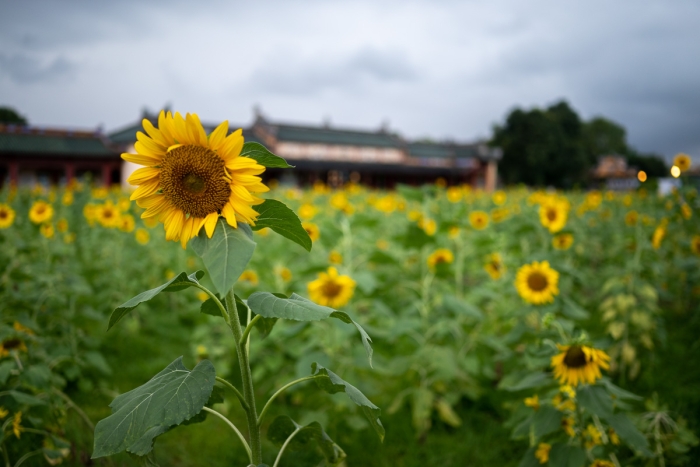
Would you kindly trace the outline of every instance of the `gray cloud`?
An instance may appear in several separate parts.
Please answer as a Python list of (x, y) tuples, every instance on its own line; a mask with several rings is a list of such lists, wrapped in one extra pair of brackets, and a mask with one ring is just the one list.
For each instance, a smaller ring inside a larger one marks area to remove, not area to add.
[(78, 68), (75, 63), (61, 56), (47, 62), (41, 60), (27, 55), (17, 54), (11, 56), (0, 54), (0, 75), (4, 74), (9, 77), (12, 81), (20, 85), (50, 82), (54, 83), (69, 79), (74, 76)]

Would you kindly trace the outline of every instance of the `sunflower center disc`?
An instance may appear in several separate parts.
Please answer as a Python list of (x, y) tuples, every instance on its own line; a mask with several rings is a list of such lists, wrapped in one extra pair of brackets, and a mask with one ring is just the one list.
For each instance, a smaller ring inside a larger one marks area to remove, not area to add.
[(323, 286), (323, 295), (327, 297), (332, 298), (336, 297), (340, 292), (342, 288), (340, 285), (333, 281), (329, 281), (331, 282), (326, 282)]
[(163, 195), (175, 206), (191, 216), (198, 218), (203, 218), (212, 213), (220, 212), (228, 201), (231, 194), (230, 182), (227, 178), (225, 168), (224, 161), (210, 149), (193, 145), (185, 145), (171, 151), (163, 158), (160, 179)]
[(17, 349), (21, 347), (22, 342), (20, 339), (14, 338), (2, 342), (2, 347), (7, 350), (12, 350)]
[(9, 217), (9, 213), (4, 210), (0, 210), (0, 219), (5, 219)]
[(529, 275), (527, 281), (529, 288), (534, 291), (538, 292), (544, 290), (548, 285), (548, 281), (546, 277), (542, 274), (538, 272), (534, 272)]
[(549, 221), (553, 221), (556, 220), (557, 216), (557, 214), (556, 210), (552, 209), (548, 209), (546, 215), (546, 216)]
[(567, 367), (572, 368), (579, 368), (585, 366), (587, 362), (586, 360), (586, 356), (581, 347), (577, 346), (572, 346), (568, 349), (564, 358), (564, 362)]

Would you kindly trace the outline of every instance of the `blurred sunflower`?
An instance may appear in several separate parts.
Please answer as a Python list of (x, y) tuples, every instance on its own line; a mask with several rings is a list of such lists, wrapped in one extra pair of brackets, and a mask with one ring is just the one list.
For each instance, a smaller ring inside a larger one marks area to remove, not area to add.
[(507, 219), (509, 214), (509, 212), (508, 208), (498, 208), (491, 210), (491, 219), (492, 219), (494, 223), (499, 223)]
[(549, 454), (551, 449), (551, 445), (547, 443), (539, 443), (539, 444), (534, 454), (540, 464), (544, 464), (548, 463), (549, 459)]
[(506, 269), (502, 261), (502, 256), (498, 253), (492, 253), (487, 257), (487, 261), (484, 266), (484, 268), (489, 275), (493, 280), (497, 280), (502, 277), (505, 273)]
[(469, 214), (469, 220), (470, 224), (474, 229), (479, 230), (483, 230), (488, 226), (489, 222), (489, 218), (487, 213), (483, 211), (474, 211)]
[(694, 235), (691, 240), (690, 244), (691, 250), (694, 254), (699, 255), (700, 255), (700, 235)]
[(63, 233), (67, 231), (69, 226), (68, 221), (64, 218), (62, 218), (57, 221), (56, 226), (56, 230), (61, 233)]
[(560, 353), (551, 358), (551, 365), (554, 370), (554, 377), (558, 379), (561, 384), (566, 384), (575, 387), (582, 383), (594, 384), (597, 379), (602, 377), (600, 369), (609, 369), (609, 363), (610, 358), (604, 351), (596, 349), (592, 347), (581, 345), (567, 345), (565, 346), (557, 344)]
[(300, 206), (299, 211), (299, 218), (306, 220), (310, 220), (317, 214), (318, 210), (314, 205), (306, 203)]
[(135, 238), (138, 243), (142, 245), (146, 245), (149, 241), (150, 239), (150, 235), (148, 231), (142, 228), (140, 228), (136, 230), (135, 234)]
[(540, 403), (538, 395), (533, 395), (535, 396), (525, 398), (524, 401), (525, 406), (533, 408), (536, 412), (540, 407)]
[(137, 154), (122, 154), (122, 159), (144, 166), (133, 173), (128, 180), (130, 184), (139, 186), (130, 197), (140, 206), (146, 209), (141, 218), (156, 217), (164, 224), (167, 240), (180, 241), (182, 247), (204, 227), (209, 238), (213, 235), (219, 215), (223, 216), (231, 227), (237, 227), (238, 221), (253, 225), (259, 214), (251, 207), (264, 201), (255, 195), (269, 190), (258, 176), (266, 169), (253, 159), (239, 156), (245, 140), (240, 129), (228, 135), (228, 121), (223, 122), (207, 136), (197, 114), (188, 114), (183, 118), (181, 114), (161, 111), (157, 128), (147, 120), (142, 120), (146, 134), (138, 131), (135, 146)]
[(72, 191), (70, 190), (66, 190), (63, 195), (62, 198), (62, 204), (65, 206), (71, 206), (74, 201), (74, 195)]
[(547, 228), (552, 233), (556, 233), (563, 229), (567, 222), (568, 212), (566, 204), (561, 202), (554, 201), (548, 202), (541, 205), (539, 211), (540, 220), (543, 226)]
[(55, 234), (55, 230), (52, 224), (50, 223), (45, 223), (40, 226), (40, 231), (41, 235), (48, 239), (53, 238), (54, 234)]
[(454, 260), (454, 255), (450, 250), (443, 248), (440, 249), (436, 250), (428, 256), (427, 261), (428, 266), (433, 269), (439, 264), (451, 264)]
[(655, 250), (659, 248), (664, 237), (666, 233), (666, 226), (663, 222), (661, 225), (657, 226), (653, 234), (652, 239), (652, 245)]
[(437, 229), (437, 224), (435, 220), (431, 219), (422, 219), (418, 221), (418, 225), (427, 235), (432, 236), (436, 233)]
[(17, 411), (19, 412), (16, 412), (13, 418), (12, 425), (12, 430), (16, 438), (20, 438), (21, 432), (25, 430), (24, 429), (21, 425), (22, 415), (22, 411)]
[(637, 211), (633, 210), (632, 210), (625, 214), (625, 221), (626, 225), (631, 226), (635, 226), (638, 221), (638, 216), (639, 218)]
[(343, 260), (343, 257), (338, 251), (334, 250), (330, 252), (328, 259), (331, 264), (342, 264)]
[(9, 227), (13, 224), (16, 214), (14, 210), (10, 206), (6, 204), (0, 204), (0, 229), (5, 229)]
[(339, 275), (336, 267), (329, 267), (327, 272), (322, 272), (318, 274), (318, 278), (307, 285), (307, 289), (311, 300), (320, 305), (334, 308), (338, 308), (348, 303), (354, 293), (356, 283), (353, 279), (346, 275)]
[(551, 302), (554, 300), (554, 296), (559, 294), (558, 285), (559, 273), (550, 267), (547, 260), (542, 262), (534, 262), (530, 264), (524, 265), (519, 269), (516, 275), (515, 285), (517, 290), (520, 295), (526, 302), (537, 305)]
[(462, 190), (460, 187), (452, 186), (454, 187), (449, 187), (446, 192), (446, 196), (449, 202), (454, 203), (461, 201), (463, 194)]
[(678, 153), (674, 158), (673, 164), (677, 167), (683, 172), (687, 171), (692, 165), (692, 159), (688, 155), (683, 153)]
[(615, 467), (615, 464), (612, 462), (607, 460), (595, 459), (593, 463), (589, 466), (592, 467)]
[(506, 201), (507, 199), (507, 195), (504, 191), (500, 190), (498, 190), (493, 194), (492, 199), (492, 200), (495, 204), (499, 206), (503, 205)]
[(313, 242), (317, 241), (320, 237), (320, 231), (317, 225), (313, 223), (309, 222), (302, 222), (302, 226), (306, 231), (309, 236)]
[(30, 221), (36, 224), (41, 224), (50, 220), (53, 216), (54, 211), (52, 205), (42, 200), (35, 201), (30, 209), (29, 214)]
[(95, 207), (94, 215), (96, 220), (104, 227), (111, 228), (120, 226), (121, 220), (121, 214), (117, 206), (116, 206), (109, 200), (104, 203)]
[(27, 348), (25, 342), (18, 338), (10, 338), (3, 340), (0, 344), (0, 358), (4, 357), (9, 355), (11, 351), (22, 352), (27, 352)]
[(563, 233), (557, 235), (552, 238), (552, 245), (555, 249), (560, 250), (566, 250), (570, 248), (574, 242), (574, 238), (572, 234), (568, 233)]
[(561, 425), (562, 429), (566, 432), (569, 437), (574, 437), (576, 433), (575, 430), (575, 421), (573, 417), (566, 417), (561, 419)]
[(123, 214), (120, 216), (119, 229), (122, 231), (128, 233), (134, 231), (135, 227), (135, 220), (133, 216), (129, 214)]
[(289, 282), (292, 278), (292, 273), (290, 269), (286, 267), (281, 266), (275, 268), (275, 271), (280, 278), (285, 282)]
[(254, 286), (259, 284), (259, 280), (258, 276), (255, 271), (248, 269), (250, 270), (245, 270), (238, 279), (239, 282), (247, 282)]

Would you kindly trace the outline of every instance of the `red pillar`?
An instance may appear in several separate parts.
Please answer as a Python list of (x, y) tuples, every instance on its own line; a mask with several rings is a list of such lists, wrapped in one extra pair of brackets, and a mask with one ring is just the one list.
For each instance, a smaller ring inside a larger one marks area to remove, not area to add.
[(110, 187), (111, 177), (111, 164), (105, 162), (102, 166), (102, 185), (106, 187)]
[(9, 173), (10, 185), (12, 186), (16, 186), (18, 185), (19, 173), (19, 166), (18, 162), (10, 162), (9, 165)]
[(72, 183), (74, 178), (75, 178), (75, 166), (73, 162), (69, 162), (67, 163), (66, 163), (64, 168), (65, 172), (66, 184), (68, 185)]

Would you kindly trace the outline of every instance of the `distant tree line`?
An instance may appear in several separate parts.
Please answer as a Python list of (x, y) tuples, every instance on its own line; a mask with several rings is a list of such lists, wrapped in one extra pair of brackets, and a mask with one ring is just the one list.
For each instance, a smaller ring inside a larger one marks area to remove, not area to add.
[(561, 101), (543, 110), (538, 108), (529, 110), (515, 109), (508, 116), (504, 124), (495, 126), (491, 144), (503, 149), (503, 157), (499, 164), (499, 173), (506, 184), (524, 183), (533, 186), (552, 186), (566, 188), (585, 185), (590, 181), (591, 171), (597, 164), (600, 156), (617, 155), (625, 157), (629, 165), (645, 171), (649, 177), (666, 176), (667, 168), (662, 157), (655, 154), (641, 154), (628, 145), (624, 127), (603, 117), (597, 117), (585, 122), (565, 101)]
[(0, 106), (0, 124), (10, 124), (27, 125), (27, 120), (13, 109), (9, 107)]

